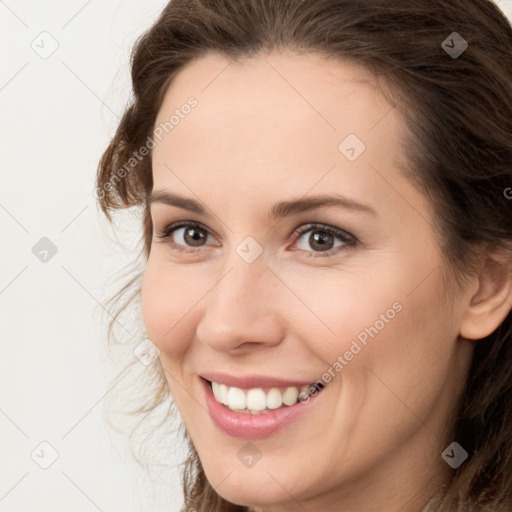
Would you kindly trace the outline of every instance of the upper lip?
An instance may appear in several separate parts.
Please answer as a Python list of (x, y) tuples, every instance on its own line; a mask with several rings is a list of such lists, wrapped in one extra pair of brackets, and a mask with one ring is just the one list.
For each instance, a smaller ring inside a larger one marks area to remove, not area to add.
[(288, 380), (269, 376), (257, 375), (252, 375), (236, 376), (218, 372), (206, 372), (199, 374), (201, 378), (221, 384), (224, 384), (230, 387), (236, 387), (242, 389), (248, 389), (262, 387), (270, 387), (283, 388), (295, 386), (296, 387), (314, 384), (314, 380), (305, 381), (297, 380)]

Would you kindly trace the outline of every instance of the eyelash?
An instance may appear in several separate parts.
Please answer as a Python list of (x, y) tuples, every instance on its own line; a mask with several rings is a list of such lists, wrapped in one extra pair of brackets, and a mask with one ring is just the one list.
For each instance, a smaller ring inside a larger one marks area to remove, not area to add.
[[(342, 241), (344, 245), (324, 251), (306, 251), (298, 249), (294, 249), (305, 253), (304, 257), (328, 257), (340, 251), (357, 246), (359, 242), (354, 236), (349, 233), (329, 225), (316, 223), (309, 223), (295, 230), (292, 235), (294, 241), (298, 240), (303, 234), (312, 231), (321, 231), (329, 234)], [(181, 221), (170, 224), (164, 228), (162, 233), (155, 235), (158, 238), (162, 239), (161, 243), (167, 243), (166, 241), (174, 231), (184, 227), (198, 228), (203, 231), (211, 235), (207, 229), (201, 223), (186, 221), (186, 222)], [(172, 248), (182, 253), (196, 253), (195, 248), (188, 249), (181, 245), (174, 242), (169, 242)]]

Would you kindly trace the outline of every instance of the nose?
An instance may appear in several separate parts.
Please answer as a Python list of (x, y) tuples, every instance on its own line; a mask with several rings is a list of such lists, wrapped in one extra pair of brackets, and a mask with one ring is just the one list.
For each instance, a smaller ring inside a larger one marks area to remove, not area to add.
[(249, 264), (242, 260), (235, 254), (223, 274), (204, 299), (203, 313), (197, 325), (196, 334), (198, 340), (218, 352), (240, 354), (247, 351), (276, 345), (283, 339), (286, 326), (282, 313), (280, 296), (283, 296), (282, 284), (268, 268), (263, 257)]

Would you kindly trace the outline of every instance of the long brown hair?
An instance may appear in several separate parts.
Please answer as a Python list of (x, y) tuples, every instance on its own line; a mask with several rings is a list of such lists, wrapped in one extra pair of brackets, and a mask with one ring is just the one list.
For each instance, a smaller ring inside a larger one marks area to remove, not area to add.
[[(133, 99), (124, 114), (116, 132), (101, 159), (97, 174), (96, 193), (101, 209), (110, 221), (112, 211), (132, 207), (141, 208), (143, 236), (140, 258), (147, 259), (151, 247), (152, 225), (145, 199), (153, 187), (151, 153), (143, 158), (134, 158), (154, 131), (156, 118), (168, 85), (186, 64), (214, 50), (234, 59), (279, 49), (320, 53), (326, 57), (350, 60), (365, 67), (401, 115), (409, 131), (402, 147), (409, 165), (404, 171), (435, 205), (440, 246), (457, 284), (474, 270), (473, 245), (482, 242), (503, 246), (512, 240), (512, 27), (501, 11), (490, 0), (190, 0), (174, 0), (167, 5), (154, 25), (138, 39), (132, 54)], [(428, 506), (428, 511), (486, 511), (511, 510), (512, 463), (512, 313), (487, 339), (475, 343), (473, 360), (451, 435), (469, 452), (469, 459), (457, 469), (441, 495)], [(218, 496), (206, 478), (197, 453), (185, 430), (182, 430), (190, 450), (183, 472), (184, 510), (211, 511), (250, 510), (230, 503)], [(144, 403), (130, 411), (144, 418), (161, 405), (172, 403), (162, 369), (157, 358), (148, 377)], [(114, 311), (108, 335), (124, 310), (139, 297), (142, 266), (137, 266), (138, 273), (109, 302)], [(455, 31), (469, 44), (461, 55), (448, 54), (452, 46)], [(167, 415), (177, 415), (170, 405)]]

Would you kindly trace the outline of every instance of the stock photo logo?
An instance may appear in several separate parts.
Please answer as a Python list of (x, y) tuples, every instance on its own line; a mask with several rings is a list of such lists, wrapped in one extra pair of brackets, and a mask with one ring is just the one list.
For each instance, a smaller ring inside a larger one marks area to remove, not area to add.
[(351, 341), (350, 347), (343, 354), (339, 354), (337, 358), (314, 384), (307, 391), (303, 391), (299, 396), (301, 404), (308, 404), (311, 397), (326, 386), (330, 382), (360, 353), (368, 346), (368, 342), (376, 338), (381, 331), (403, 310), (403, 305), (399, 302), (395, 302), (385, 313), (381, 313), (378, 319), (371, 325), (360, 331)]
[(454, 32), (447, 37), (447, 38), (441, 45), (448, 55), (454, 59), (458, 58), (467, 50), (469, 46), (467, 42), (461, 35), (456, 32)]
[(93, 193), (94, 199), (103, 199), (106, 195), (110, 193), (121, 180), (126, 178), (151, 152), (156, 147), (158, 143), (187, 117), (198, 104), (198, 100), (194, 97), (190, 97), (187, 102), (176, 108), (167, 121), (160, 124), (153, 130), (153, 136), (148, 136), (144, 145), (132, 152), (132, 156), (114, 173), (110, 174), (110, 179), (100, 188), (94, 188)]

